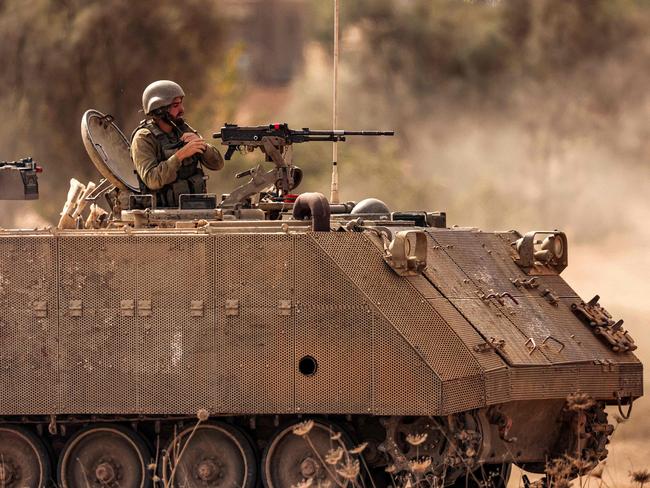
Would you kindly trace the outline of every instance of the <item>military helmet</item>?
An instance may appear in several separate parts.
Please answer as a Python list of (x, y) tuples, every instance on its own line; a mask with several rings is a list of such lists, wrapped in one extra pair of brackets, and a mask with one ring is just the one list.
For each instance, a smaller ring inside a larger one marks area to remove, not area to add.
[(158, 80), (148, 85), (145, 89), (142, 96), (143, 111), (147, 116), (155, 110), (172, 104), (175, 97), (184, 97), (185, 93), (179, 84), (169, 80)]

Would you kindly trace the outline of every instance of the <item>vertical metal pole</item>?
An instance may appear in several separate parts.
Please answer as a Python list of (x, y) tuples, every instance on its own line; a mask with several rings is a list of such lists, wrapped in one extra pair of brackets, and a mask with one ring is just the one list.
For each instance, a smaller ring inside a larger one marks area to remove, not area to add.
[[(339, 0), (334, 0), (334, 44), (333, 67), (333, 112), (332, 116), (333, 124), (333, 130), (337, 131), (337, 107), (338, 103), (337, 96), (338, 72), (339, 50)], [(331, 190), (330, 197), (330, 203), (339, 203), (339, 183), (337, 159), (338, 159), (337, 145), (337, 141), (333, 141)]]

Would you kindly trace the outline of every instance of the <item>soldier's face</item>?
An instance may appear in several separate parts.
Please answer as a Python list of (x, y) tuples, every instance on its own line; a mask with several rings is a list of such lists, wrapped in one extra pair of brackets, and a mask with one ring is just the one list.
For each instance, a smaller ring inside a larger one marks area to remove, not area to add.
[(184, 114), (183, 97), (175, 97), (168, 111), (170, 118), (174, 120), (181, 118)]

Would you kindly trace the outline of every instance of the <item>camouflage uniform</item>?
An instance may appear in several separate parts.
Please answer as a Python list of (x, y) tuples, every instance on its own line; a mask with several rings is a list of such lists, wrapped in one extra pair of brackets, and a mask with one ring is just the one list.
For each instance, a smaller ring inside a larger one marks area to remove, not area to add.
[[(205, 177), (201, 165), (213, 170), (223, 169), (224, 163), (221, 155), (216, 148), (208, 144), (205, 153), (180, 161), (175, 154), (180, 147), (180, 135), (175, 131), (166, 134), (150, 119), (142, 122), (133, 133), (131, 147), (131, 154), (142, 190), (155, 195), (159, 207), (173, 207), (178, 205), (178, 199), (181, 194), (206, 192)], [(187, 124), (181, 124), (179, 128), (181, 132), (193, 132)]]

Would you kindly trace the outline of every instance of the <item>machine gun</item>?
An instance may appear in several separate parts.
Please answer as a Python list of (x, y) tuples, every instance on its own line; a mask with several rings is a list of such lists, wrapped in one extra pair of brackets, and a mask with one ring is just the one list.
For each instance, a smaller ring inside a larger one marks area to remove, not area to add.
[(218, 133), (213, 134), (213, 138), (220, 138), (223, 145), (229, 146), (224, 156), (226, 160), (230, 160), (235, 150), (244, 150), (252, 151), (258, 148), (266, 155), (266, 161), (274, 163), (276, 167), (266, 173), (259, 166), (238, 174), (237, 178), (251, 175), (251, 180), (233, 191), (222, 203), (222, 207), (234, 206), (242, 202), (247, 198), (274, 184), (280, 194), (286, 194), (297, 186), (298, 177), (300, 170), (294, 166), (290, 158), (285, 157), (292, 144), (307, 142), (334, 142), (345, 141), (347, 136), (393, 136), (395, 131), (353, 131), (337, 130), (333, 131), (304, 129), (300, 130), (291, 130), (286, 123), (258, 126), (239, 126), (235, 124), (225, 124)]
[[(223, 144), (228, 146), (225, 159), (230, 160), (234, 151), (244, 147), (249, 148), (265, 148), (269, 142), (276, 148), (290, 145), (294, 143), (313, 142), (319, 141), (324, 142), (332, 142), (345, 141), (347, 136), (393, 136), (395, 131), (348, 131), (340, 130), (332, 131), (303, 129), (299, 130), (290, 130), (285, 122), (281, 124), (272, 124), (265, 126), (258, 126), (240, 127), (235, 124), (226, 124), (219, 133), (212, 134), (214, 138), (220, 138)], [(266, 151), (268, 161), (272, 161), (273, 155)]]
[(16, 161), (0, 161), (0, 200), (27, 200), (38, 199), (38, 183), (37, 174), (42, 172), (42, 167), (36, 164), (30, 156)]

